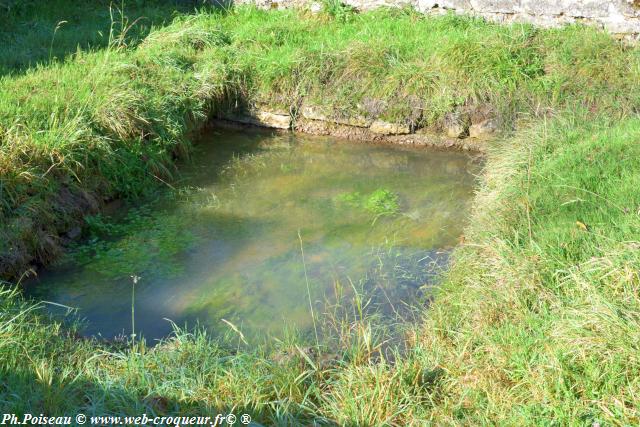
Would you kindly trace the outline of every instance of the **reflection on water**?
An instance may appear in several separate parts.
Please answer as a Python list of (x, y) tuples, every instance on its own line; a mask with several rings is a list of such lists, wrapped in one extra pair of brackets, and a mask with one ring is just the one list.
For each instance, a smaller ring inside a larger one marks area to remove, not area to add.
[(161, 338), (171, 331), (170, 319), (179, 325), (201, 323), (215, 335), (229, 330), (223, 318), (250, 334), (280, 334), (285, 325), (307, 330), (312, 326), (305, 276), (306, 268), (312, 299), (318, 316), (341, 295), (358, 290), (389, 309), (406, 301), (415, 301), (420, 289), (446, 262), (448, 252), (460, 236), (478, 166), (468, 154), (340, 142), (334, 139), (253, 132), (213, 131), (198, 146), (192, 164), (185, 167), (178, 190), (170, 191), (143, 205), (119, 212), (109, 219), (99, 217), (88, 219), (90, 237), (57, 266), (42, 275), (30, 292), (34, 297), (77, 308), (87, 322), (86, 334), (108, 337), (131, 333), (132, 275), (141, 277), (135, 288), (135, 318), (137, 333), (149, 339)]

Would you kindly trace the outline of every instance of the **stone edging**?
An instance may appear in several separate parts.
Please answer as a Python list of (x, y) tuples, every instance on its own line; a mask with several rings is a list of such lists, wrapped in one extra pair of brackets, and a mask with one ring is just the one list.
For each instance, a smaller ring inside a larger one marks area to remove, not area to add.
[(406, 145), (451, 148), (481, 152), (485, 151), (487, 141), (494, 138), (498, 130), (497, 119), (482, 117), (476, 120), (470, 115), (459, 111), (446, 115), (443, 125), (443, 132), (436, 132), (425, 129), (412, 129), (408, 124), (387, 122), (382, 120), (359, 117), (336, 118), (324, 113), (319, 107), (301, 107), (295, 116), (283, 111), (263, 109), (253, 109), (239, 113), (219, 114), (218, 119), (247, 125), (300, 132), (315, 135), (328, 135), (353, 140)]

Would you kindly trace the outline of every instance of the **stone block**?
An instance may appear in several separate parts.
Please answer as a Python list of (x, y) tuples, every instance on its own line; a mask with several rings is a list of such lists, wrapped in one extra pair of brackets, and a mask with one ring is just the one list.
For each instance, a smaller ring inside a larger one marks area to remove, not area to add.
[(365, 128), (371, 126), (373, 120), (360, 116), (355, 116), (351, 117), (335, 117), (331, 120), (336, 123), (356, 127), (361, 127)]
[(312, 120), (329, 121), (329, 117), (327, 113), (321, 108), (313, 105), (305, 104), (300, 109), (298, 113), (304, 118)]
[(626, 17), (640, 17), (640, 0), (617, 0), (614, 4), (613, 9), (615, 12), (620, 14)]
[(472, 7), (469, 1), (470, 0), (417, 0), (415, 4), (416, 10), (422, 13), (427, 13), (432, 11), (435, 9), (456, 10), (461, 11), (471, 11)]
[(438, 3), (439, 7), (441, 8), (459, 10), (470, 10), (472, 7), (470, 0), (443, 0)]
[(303, 118), (311, 120), (322, 121), (357, 127), (369, 127), (373, 120), (360, 116), (338, 116), (332, 115), (322, 108), (317, 106), (307, 104), (300, 107), (299, 113)]
[(494, 119), (488, 119), (481, 122), (472, 124), (469, 129), (469, 136), (476, 139), (485, 140), (494, 137), (498, 130), (498, 122)]
[(283, 129), (291, 129), (291, 117), (288, 115), (279, 114), (266, 111), (258, 111), (252, 111), (248, 113), (237, 116), (231, 118), (231, 120), (243, 123), (264, 127)]
[(412, 132), (409, 125), (398, 123), (392, 123), (380, 120), (374, 120), (370, 127), (370, 131), (376, 134), (383, 135), (393, 135), (408, 134)]
[(486, 13), (493, 13), (514, 14), (520, 12), (520, 0), (470, 0), (470, 4), (473, 9), (479, 12)]
[(471, 125), (471, 121), (469, 115), (465, 112), (459, 111), (455, 111), (445, 115), (443, 121), (443, 125), (446, 135), (450, 138), (463, 138), (469, 135), (469, 126)]
[(614, 0), (607, 1), (597, 0), (521, 0), (521, 13), (543, 16), (541, 15), (562, 15), (580, 18), (601, 18), (609, 15), (609, 9)]

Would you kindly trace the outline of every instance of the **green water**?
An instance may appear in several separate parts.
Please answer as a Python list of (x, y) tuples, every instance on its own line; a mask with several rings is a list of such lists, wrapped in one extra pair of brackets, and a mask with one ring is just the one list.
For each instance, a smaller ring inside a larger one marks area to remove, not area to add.
[[(356, 293), (364, 296), (369, 308), (397, 314), (397, 308), (423, 303), (431, 284), (446, 265), (448, 253), (461, 236), (479, 164), (477, 157), (464, 153), (352, 143), (324, 138), (245, 131), (212, 131), (198, 144), (192, 160), (181, 168), (181, 181), (138, 206), (114, 208), (110, 216), (88, 218), (85, 238), (62, 262), (42, 274), (28, 292), (35, 298), (77, 309), (78, 315), (86, 320), (85, 334), (110, 338), (132, 333), (132, 297), (135, 305), (135, 332), (151, 341), (171, 333), (171, 320), (180, 326), (203, 325), (214, 335), (230, 332), (229, 321), (248, 336), (280, 336), (286, 327), (308, 332), (312, 327), (311, 302), (319, 325), (336, 305), (351, 301)], [(60, 305), (46, 304), (55, 312)], [(134, 289), (132, 276), (140, 277)]]

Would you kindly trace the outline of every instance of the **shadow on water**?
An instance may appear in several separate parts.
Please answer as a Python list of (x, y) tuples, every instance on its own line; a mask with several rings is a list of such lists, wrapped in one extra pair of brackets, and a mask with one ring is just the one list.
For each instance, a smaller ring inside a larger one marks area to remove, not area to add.
[(144, 38), (152, 28), (167, 25), (178, 14), (192, 13), (196, 8), (211, 7), (214, 3), (210, 1), (198, 0), (126, 0), (122, 1), (104, 0), (88, 1), (54, 0), (47, 1), (35, 0), (1, 0), (0, 5), (0, 75), (22, 73), (38, 64), (46, 64), (55, 59), (61, 60), (79, 50), (102, 49), (108, 46), (110, 33), (115, 37), (124, 36), (127, 45), (134, 45)]
[[(151, 258), (146, 258), (143, 253), (155, 244), (143, 236), (137, 241), (130, 235), (113, 242), (124, 242), (124, 246), (118, 245), (102, 253), (108, 259), (104, 262), (95, 259), (94, 253), (101, 253), (99, 248), (87, 258), (72, 258), (55, 270), (28, 284), (25, 290), (28, 295), (50, 303), (49, 310), (63, 319), (67, 317), (68, 307), (79, 308), (77, 315), (84, 324), (83, 333), (88, 336), (103, 336), (108, 339), (131, 335), (132, 297), (134, 301), (136, 335), (154, 341), (170, 335), (173, 330), (171, 320), (179, 321), (181, 327), (187, 323), (194, 325), (200, 316), (194, 311), (185, 317), (176, 308), (179, 303), (176, 288), (183, 294), (207, 277), (196, 274), (200, 266), (215, 266), (235, 257), (250, 243), (250, 230), (260, 229), (261, 224), (254, 220), (221, 214), (208, 213), (204, 216), (209, 223), (235, 238), (232, 245), (222, 236), (211, 237), (205, 241), (187, 235), (185, 246), (177, 245), (175, 250), (169, 247), (167, 255), (157, 252)], [(176, 236), (167, 235), (156, 237), (162, 244), (173, 244), (182, 230), (176, 228)], [(141, 278), (134, 286), (132, 279), (134, 275)], [(52, 283), (64, 283), (64, 287), (48, 285)], [(74, 315), (67, 321), (76, 321)], [(144, 255), (137, 258), (136, 253)], [(238, 239), (243, 234), (246, 238)], [(224, 305), (230, 306), (227, 300)], [(152, 231), (160, 233), (160, 229)]]

